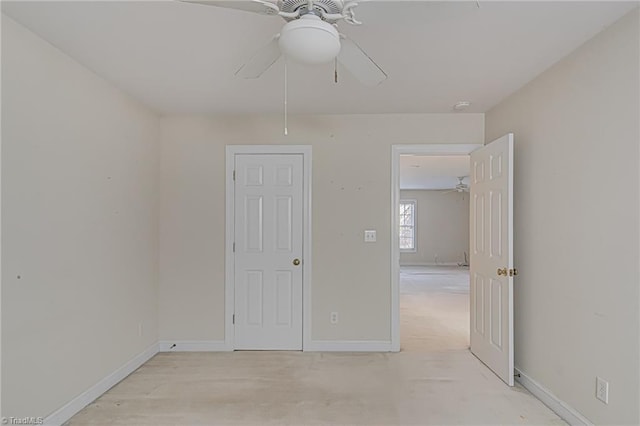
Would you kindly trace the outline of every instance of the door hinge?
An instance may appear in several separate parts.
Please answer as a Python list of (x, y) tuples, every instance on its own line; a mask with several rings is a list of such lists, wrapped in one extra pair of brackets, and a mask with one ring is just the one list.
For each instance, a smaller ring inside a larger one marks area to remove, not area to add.
[(232, 250), (235, 254), (235, 250), (236, 244), (234, 241), (233, 244)]
[(233, 314), (232, 317), (232, 324), (235, 324), (235, 314)]
[(233, 181), (237, 180), (236, 179), (236, 172), (237, 171), (233, 170)]

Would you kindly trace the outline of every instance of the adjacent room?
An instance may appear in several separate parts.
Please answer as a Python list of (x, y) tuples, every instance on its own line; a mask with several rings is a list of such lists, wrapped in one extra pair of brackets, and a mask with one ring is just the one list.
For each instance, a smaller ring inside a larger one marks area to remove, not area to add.
[(401, 155), (400, 160), (400, 272), (401, 348), (405, 350), (416, 346), (429, 351), (465, 349), (469, 348), (469, 216), (469, 186), (470, 160), (468, 155), (447, 156)]
[(454, 1), (249, 0), (149, 1), (1, 1), (1, 166), (0, 417), (4, 424), (185, 424), (583, 424), (632, 425), (640, 423), (640, 5), (638, 1)]

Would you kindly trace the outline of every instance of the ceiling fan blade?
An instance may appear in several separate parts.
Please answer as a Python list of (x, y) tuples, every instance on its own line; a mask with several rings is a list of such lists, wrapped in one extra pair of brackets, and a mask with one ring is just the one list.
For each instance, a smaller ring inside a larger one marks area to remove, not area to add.
[(278, 43), (279, 35), (276, 35), (271, 41), (271, 42), (262, 48), (253, 55), (250, 60), (243, 65), (236, 71), (235, 75), (247, 79), (255, 79), (259, 77), (277, 61), (281, 55), (280, 49)]
[(374, 86), (378, 85), (387, 78), (387, 74), (351, 39), (341, 34), (342, 43), (340, 52), (336, 59), (352, 74), (365, 85)]
[(263, 14), (272, 15), (278, 14), (279, 10), (278, 6), (273, 2), (265, 0), (181, 0), (188, 3), (193, 3), (219, 7), (228, 8)]

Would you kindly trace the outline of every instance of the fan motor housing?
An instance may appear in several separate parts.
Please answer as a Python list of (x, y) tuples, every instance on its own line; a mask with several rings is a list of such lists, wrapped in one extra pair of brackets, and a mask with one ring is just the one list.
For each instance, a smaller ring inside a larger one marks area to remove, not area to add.
[[(344, 4), (343, 5), (343, 0), (313, 0), (314, 8), (320, 9), (328, 14), (338, 14), (342, 12)], [(279, 0), (278, 5), (281, 11), (288, 12), (295, 12), (300, 9), (307, 9), (308, 1), (306, 0)]]

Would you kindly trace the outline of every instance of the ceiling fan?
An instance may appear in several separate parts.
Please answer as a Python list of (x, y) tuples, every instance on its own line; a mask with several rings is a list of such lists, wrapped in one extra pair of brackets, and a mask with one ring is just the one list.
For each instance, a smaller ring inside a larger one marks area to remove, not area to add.
[(280, 33), (273, 36), (269, 43), (253, 55), (250, 60), (239, 68), (235, 75), (248, 79), (258, 78), (282, 56), (300, 63), (312, 65), (336, 61), (363, 83), (372, 86), (378, 85), (387, 78), (386, 73), (352, 40), (337, 30), (337, 22), (342, 20), (353, 25), (362, 24), (355, 17), (355, 12), (358, 2), (347, 0), (232, 0), (228, 1), (214, 0), (181, 0), (186, 2), (235, 9), (267, 15), (283, 17), (286, 22)]
[(444, 192), (445, 194), (447, 193), (456, 192), (460, 193), (469, 192), (469, 187), (467, 184), (463, 183), (463, 179), (467, 176), (461, 176), (463, 177), (458, 177), (458, 183), (455, 187), (450, 190)]

